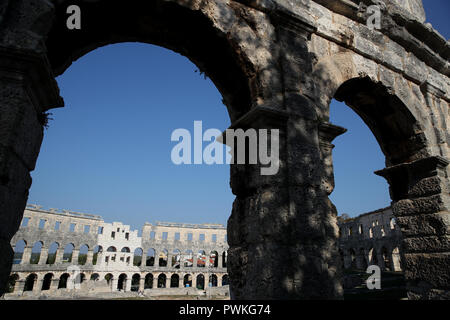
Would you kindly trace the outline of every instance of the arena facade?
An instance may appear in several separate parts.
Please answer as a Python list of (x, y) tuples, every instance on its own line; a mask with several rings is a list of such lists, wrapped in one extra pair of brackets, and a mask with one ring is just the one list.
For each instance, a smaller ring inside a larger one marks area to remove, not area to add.
[[(219, 224), (147, 223), (143, 226), (141, 236), (134, 230), (120, 222), (106, 223), (101, 216), (64, 210), (60, 211), (55, 209), (44, 210), (38, 205), (27, 205), (19, 231), (13, 237), (11, 244), (15, 251), (13, 266), (9, 283), (9, 293), (5, 294), (11, 298), (21, 296), (60, 296), (72, 292), (87, 296), (92, 295), (119, 292), (135, 292), (142, 295), (197, 295), (211, 291), (216, 295), (229, 296), (227, 265), (227, 252), (228, 248), (226, 227)], [(382, 270), (393, 271), (401, 271), (400, 254), (401, 234), (390, 207), (350, 218), (343, 214), (339, 219), (340, 238), (339, 250), (344, 268), (365, 270), (370, 265), (378, 265)]]
[(344, 269), (362, 270), (366, 270), (369, 265), (378, 265), (382, 271), (402, 271), (401, 260), (401, 246), (402, 236), (401, 231), (396, 221), (391, 208), (387, 207), (382, 209), (362, 214), (355, 218), (349, 218), (343, 215), (339, 217), (339, 251)]
[(9, 283), (9, 295), (49, 295), (76, 290), (81, 294), (136, 291), (140, 294), (197, 294), (208, 289), (216, 294), (228, 295), (227, 250), (226, 228), (219, 224), (187, 224), (158, 222), (154, 225), (147, 223), (143, 226), (141, 236), (129, 226), (119, 222), (107, 223), (100, 216), (63, 210), (59, 211), (55, 209), (45, 210), (36, 205), (27, 205), (20, 228), (10, 243), (15, 252), (13, 266)]

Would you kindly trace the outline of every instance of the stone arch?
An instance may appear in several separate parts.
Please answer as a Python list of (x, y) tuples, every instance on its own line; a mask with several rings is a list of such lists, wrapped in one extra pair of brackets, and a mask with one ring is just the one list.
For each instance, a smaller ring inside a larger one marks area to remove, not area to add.
[[(48, 57), (55, 75), (60, 75), (76, 60), (85, 54), (99, 47), (120, 42), (140, 42), (153, 44), (170, 49), (186, 56), (210, 77), (222, 95), (230, 113), (231, 119), (236, 119), (245, 113), (256, 99), (255, 88), (249, 80), (249, 75), (255, 73), (253, 61), (246, 55), (245, 46), (241, 48), (242, 44), (228, 34), (233, 24), (239, 20), (242, 26), (248, 25), (245, 19), (240, 18), (231, 6), (221, 5), (212, 2), (208, 4), (209, 8), (204, 8), (196, 2), (174, 1), (157, 0), (131, 6), (125, 6), (119, 1), (112, 1), (89, 4), (84, 4), (84, 9), (91, 14), (84, 16), (82, 32), (74, 33), (67, 29), (66, 25), (67, 17), (67, 4), (58, 4), (55, 11), (56, 19), (48, 35), (46, 42)], [(255, 45), (259, 41), (253, 33), (248, 33), (246, 41)], [(210, 15), (211, 10), (215, 11), (214, 18)], [(135, 23), (138, 21), (145, 21), (145, 23)], [(100, 22), (98, 15), (103, 17)], [(108, 15), (103, 14), (108, 11)], [(197, 36), (202, 33), (202, 37)]]
[(162, 273), (160, 274), (159, 275), (157, 281), (157, 288), (166, 288), (166, 282), (167, 278), (166, 274)]
[(203, 274), (198, 274), (196, 278), (196, 288), (199, 289), (204, 290), (205, 288), (205, 278)]
[(385, 247), (387, 246), (383, 246), (381, 249), (381, 256), (383, 260), (382, 262), (383, 264), (383, 269), (387, 271), (392, 271), (391, 260), (391, 252)]
[(107, 248), (107, 252), (117, 252), (117, 250), (115, 246), (111, 246)]
[(219, 267), (218, 266), (219, 255), (217, 251), (215, 250), (214, 250), (210, 252), (209, 263), (209, 265), (215, 268)]
[(38, 277), (35, 273), (31, 273), (26, 277), (23, 291), (33, 291), (33, 289), (35, 289), (36, 284)]
[(174, 249), (172, 252), (172, 257), (171, 266), (176, 269), (179, 269), (181, 264), (181, 251), (178, 249)]
[(87, 263), (89, 248), (90, 247), (86, 244), (84, 244), (80, 247), (79, 252), (78, 259), (77, 263), (80, 265), (84, 265)]
[(119, 275), (118, 280), (117, 287), (116, 289), (120, 291), (125, 291), (126, 289), (127, 274), (123, 273)]
[(52, 282), (54, 275), (53, 273), (46, 273), (43, 279), (42, 287), (41, 291), (50, 290)]
[(190, 274), (186, 274), (185, 276), (184, 274), (183, 281), (183, 286), (186, 287), (192, 287), (192, 275)]
[(217, 275), (213, 274), (212, 273), (209, 277), (209, 287), (217, 287), (218, 285), (218, 279)]
[(38, 264), (40, 260), (41, 256), (41, 253), (44, 245), (43, 241), (36, 241), (32, 248), (29, 264)]
[(131, 291), (135, 291), (135, 292), (139, 291), (140, 281), (141, 277), (140, 274), (136, 273), (132, 276), (131, 285)]
[(141, 266), (142, 264), (143, 251), (142, 248), (137, 248), (134, 250), (133, 259), (133, 266)]
[[(58, 262), (60, 261), (57, 261), (58, 253), (59, 251), (61, 254), (60, 244), (57, 242), (53, 242), (49, 247), (48, 252), (48, 256), (46, 262), (46, 264), (54, 264)], [(62, 254), (61, 257), (62, 259)]]
[(16, 286), (20, 278), (18, 274), (16, 272), (15, 274), (11, 274), (8, 279), (8, 286), (6, 291), (8, 292), (6, 293), (11, 293), (15, 292)]
[(229, 277), (226, 273), (222, 278), (222, 286), (229, 285)]
[(164, 250), (160, 251), (158, 258), (158, 266), (163, 267), (167, 267), (168, 265), (168, 250), (166, 249), (162, 249)]
[(205, 250), (199, 250), (197, 254), (196, 264), (196, 268), (197, 267), (203, 268), (206, 267), (207, 262), (206, 259), (206, 254)]
[(179, 275), (177, 274), (172, 274), (170, 284), (170, 288), (178, 288), (179, 286)]
[(147, 252), (146, 259), (146, 266), (155, 266), (156, 254), (156, 250), (153, 248), (149, 248)]
[(189, 249), (187, 250), (186, 250), (184, 255), (183, 262), (184, 267), (193, 267), (193, 259), (194, 261), (193, 251)]
[(99, 260), (99, 256), (101, 261), (101, 255), (103, 251), (103, 247), (99, 245), (98, 245), (94, 247), (93, 253), (92, 264), (96, 266)]
[(106, 280), (108, 287), (109, 285), (112, 291), (113, 289), (114, 279), (114, 275), (111, 273), (107, 273), (104, 277), (104, 279)]
[(130, 248), (128, 247), (123, 247), (121, 250), (122, 253), (130, 253)]
[(25, 263), (23, 259), (23, 254), (24, 256), (25, 249), (27, 246), (27, 242), (23, 239), (17, 241), (14, 247), (14, 253), (13, 260), (13, 264), (21, 264)]
[(152, 273), (148, 273), (145, 277), (144, 287), (144, 291), (145, 289), (149, 289), (153, 288), (153, 275)]
[(70, 274), (68, 273), (64, 273), (59, 277), (58, 289), (67, 289), (68, 285), (68, 281), (70, 277)]
[(99, 281), (100, 279), (100, 275), (97, 273), (93, 273), (92, 275), (91, 273), (90, 280), (93, 281)]
[(72, 259), (75, 248), (75, 245), (72, 243), (70, 243), (65, 246), (63, 255), (62, 260), (63, 258), (62, 262), (68, 263), (72, 262)]

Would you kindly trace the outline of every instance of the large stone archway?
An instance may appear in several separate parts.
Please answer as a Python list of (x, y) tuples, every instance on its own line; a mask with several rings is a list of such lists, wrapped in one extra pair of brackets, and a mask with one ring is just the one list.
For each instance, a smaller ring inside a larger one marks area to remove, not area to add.
[[(236, 197), (228, 224), (228, 266), (232, 298), (263, 299), (338, 299), (343, 295), (340, 279), (340, 262), (337, 245), (338, 232), (335, 207), (328, 198), (334, 187), (331, 151), (333, 138), (346, 131), (329, 123), (329, 102), (334, 97), (345, 101), (357, 111), (375, 134), (386, 156), (387, 168), (378, 172), (389, 180), (394, 213), (403, 232), (405, 252), (404, 263), (410, 298), (449, 298), (450, 283), (449, 208), (449, 124), (450, 79), (448, 42), (425, 24), (421, 0), (402, 1), (402, 7), (390, 1), (381, 7), (383, 19), (379, 30), (371, 30), (366, 25), (365, 5), (381, 3), (370, 0), (361, 5), (356, 1), (306, 0), (295, 5), (285, 0), (256, 1), (248, 0), (181, 0), (129, 1), (95, 0), (66, 1), (28, 0), (7, 0), (0, 7), (0, 257), (0, 292), (5, 287), (11, 266), (12, 252), (9, 242), (19, 227), (31, 183), (30, 171), (34, 170), (46, 123), (46, 111), (63, 105), (55, 80), (75, 59), (102, 45), (126, 41), (140, 41), (160, 45), (185, 55), (212, 79), (224, 98), (234, 128), (280, 128), (280, 170), (275, 176), (260, 176), (257, 166), (234, 165), (231, 169), (231, 187)], [(78, 3), (82, 11), (82, 30), (66, 30), (67, 6)]]

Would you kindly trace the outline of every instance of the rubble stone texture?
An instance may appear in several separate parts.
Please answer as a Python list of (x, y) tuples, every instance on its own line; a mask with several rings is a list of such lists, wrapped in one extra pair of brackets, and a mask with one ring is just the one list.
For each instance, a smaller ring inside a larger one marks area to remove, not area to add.
[[(229, 259), (228, 264), (232, 299), (342, 299), (341, 268), (337, 244), (338, 234), (336, 209), (328, 197), (334, 189), (331, 140), (346, 130), (329, 123), (329, 105), (332, 98), (345, 102), (360, 115), (375, 135), (386, 158), (386, 168), (377, 172), (389, 181), (393, 212), (403, 235), (405, 273), (409, 299), (450, 299), (450, 251), (448, 239), (450, 231), (449, 162), (449, 102), (450, 98), (449, 43), (428, 24), (424, 24), (425, 17), (421, 1), (345, 0), (165, 0), (126, 2), (119, 0), (91, 0), (79, 1), (82, 12), (82, 30), (67, 30), (67, 8), (73, 1), (25, 0), (4, 0), (0, 6), (0, 251), (0, 287), (4, 288), (10, 271), (12, 252), (9, 242), (19, 227), (31, 182), (30, 173), (34, 168), (42, 140), (47, 110), (64, 106), (54, 79), (68, 68), (73, 61), (99, 46), (126, 41), (146, 42), (166, 47), (186, 56), (211, 78), (222, 95), (234, 128), (280, 128), (280, 170), (275, 176), (260, 176), (258, 166), (234, 165), (231, 169), (231, 188), (236, 197), (228, 224)], [(372, 30), (366, 26), (369, 5), (379, 5), (381, 9), (381, 30)]]

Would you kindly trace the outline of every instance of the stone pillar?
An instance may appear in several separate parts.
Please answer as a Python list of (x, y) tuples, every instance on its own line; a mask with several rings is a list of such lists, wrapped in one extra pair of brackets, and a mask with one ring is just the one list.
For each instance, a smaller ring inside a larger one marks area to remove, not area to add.
[[(278, 172), (274, 175), (262, 175), (258, 165), (231, 165), (231, 186), (236, 197), (228, 224), (228, 270), (230, 277), (231, 299), (337, 299), (342, 297), (343, 293), (340, 277), (340, 265), (337, 244), (338, 239), (337, 210), (328, 198), (334, 187), (331, 153), (332, 147), (331, 141), (345, 129), (279, 110), (272, 110), (266, 107), (256, 107), (239, 122), (231, 127), (248, 128), (252, 126), (258, 128), (279, 130), (279, 150), (280, 164)], [(307, 110), (307, 98), (297, 97), (288, 104)]]
[(61, 279), (57, 278), (53, 278), (51, 281), (50, 290), (57, 290), (59, 285), (59, 280)]
[(153, 289), (159, 288), (158, 287), (158, 276), (153, 275)]
[(179, 288), (183, 288), (184, 286), (184, 276), (180, 276), (179, 281)]
[(197, 276), (196, 274), (192, 274), (192, 287), (195, 288), (197, 287)]
[(48, 248), (44, 248), (44, 246), (41, 250), (40, 257), (38, 264), (41, 265), (45, 265), (47, 261), (48, 257)]
[(375, 173), (386, 178), (389, 183), (392, 202), (392, 210), (402, 234), (402, 257), (409, 299), (450, 299), (450, 292), (449, 288), (450, 280), (450, 257), (448, 253), (450, 249), (450, 211), (449, 180), (446, 169), (450, 161), (438, 156), (434, 156), (386, 168)]
[(55, 260), (55, 264), (61, 264), (62, 262), (63, 257), (64, 253), (64, 248), (58, 248), (56, 254)]
[(112, 281), (112, 286), (111, 291), (118, 291), (118, 278), (116, 277), (114, 277)]
[(87, 253), (86, 264), (87, 265), (92, 265), (93, 263), (93, 257), (94, 253), (93, 250), (89, 249)]
[(25, 285), (25, 280), (17, 280), (15, 283), (14, 289), (14, 293), (22, 293)]
[(79, 253), (79, 249), (74, 249), (72, 253), (72, 257), (71, 262), (72, 265), (78, 265), (79, 263), (78, 264)]
[(400, 254), (397, 252), (393, 252), (392, 255), (392, 265), (393, 271), (402, 271), (400, 263), (400, 258), (401, 260)]
[(172, 267), (172, 255), (173, 257), (172, 253), (169, 252), (167, 255), (167, 267)]
[(171, 278), (172, 277), (168, 276), (166, 278), (166, 288), (170, 288), (171, 284)]
[(28, 246), (25, 246), (22, 256), (22, 258), (20, 264), (30, 264), (31, 255), (32, 251), (32, 247)]
[(144, 291), (145, 287), (145, 277), (141, 277), (139, 283), (139, 291)]
[(223, 261), (222, 254), (224, 253), (220, 254), (218, 252), (218, 258), (217, 256), (218, 262), (218, 268), (223, 268), (223, 263), (222, 259)]
[(127, 276), (126, 283), (124, 285), (124, 289), (126, 290), (123, 290), (127, 292), (131, 291), (132, 279), (133, 278), (128, 278)]
[(42, 288), (43, 282), (43, 280), (42, 279), (38, 279), (36, 280), (35, 280), (32, 292), (36, 294), (40, 293)]
[(143, 251), (142, 258), (141, 267), (145, 267), (146, 265), (147, 254)]

